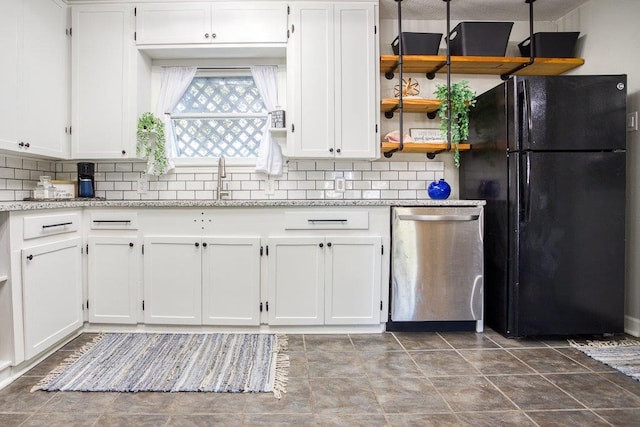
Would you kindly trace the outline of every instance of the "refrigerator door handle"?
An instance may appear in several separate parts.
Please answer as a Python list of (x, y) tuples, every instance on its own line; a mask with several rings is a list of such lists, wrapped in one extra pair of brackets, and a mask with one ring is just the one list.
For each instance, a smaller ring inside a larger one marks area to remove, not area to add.
[(530, 153), (526, 152), (522, 152), (522, 158), (525, 165), (521, 165), (521, 169), (523, 174), (521, 184), (523, 188), (522, 194), (521, 205), (522, 218), (520, 219), (524, 222), (528, 222), (530, 218), (531, 210), (531, 203), (530, 199), (531, 195), (531, 166)]
[(531, 136), (533, 127), (533, 123), (531, 111), (531, 105), (530, 88), (527, 80), (523, 80), (522, 83), (523, 92), (524, 114), (523, 120), (526, 124), (526, 147), (529, 148), (531, 147)]

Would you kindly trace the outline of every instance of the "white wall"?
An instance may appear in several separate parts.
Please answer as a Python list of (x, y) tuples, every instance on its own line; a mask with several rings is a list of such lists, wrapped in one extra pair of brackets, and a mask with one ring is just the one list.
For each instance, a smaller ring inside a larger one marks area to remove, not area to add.
[[(592, 0), (566, 16), (558, 22), (560, 31), (580, 31), (579, 55), (585, 58), (586, 63), (572, 74), (628, 74), (628, 92), (627, 112), (640, 110), (640, 57), (638, 49), (640, 42), (640, 32), (636, 31), (640, 14), (640, 2), (636, 0), (620, 0), (614, 1)], [(640, 142), (640, 132), (629, 132), (627, 138), (627, 279), (625, 328), (627, 332), (640, 337), (640, 165), (640, 150), (637, 146)]]

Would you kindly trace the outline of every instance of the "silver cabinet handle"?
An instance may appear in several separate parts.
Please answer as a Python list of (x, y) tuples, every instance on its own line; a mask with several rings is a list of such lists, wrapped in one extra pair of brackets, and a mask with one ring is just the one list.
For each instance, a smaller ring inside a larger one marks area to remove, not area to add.
[(479, 219), (480, 215), (398, 215), (398, 219), (403, 220), (426, 221), (474, 221)]
[(307, 220), (309, 223), (322, 222), (348, 222), (348, 220), (346, 219), (309, 219)]
[(132, 221), (130, 220), (93, 220), (94, 223), (129, 223)]

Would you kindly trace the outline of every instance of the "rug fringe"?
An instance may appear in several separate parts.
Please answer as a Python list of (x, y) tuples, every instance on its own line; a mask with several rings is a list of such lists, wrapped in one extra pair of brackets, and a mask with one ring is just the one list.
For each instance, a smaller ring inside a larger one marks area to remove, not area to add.
[(75, 362), (92, 348), (101, 340), (105, 337), (105, 333), (101, 333), (85, 344), (79, 349), (74, 352), (70, 356), (66, 358), (55, 368), (51, 371), (29, 390), (31, 392), (44, 389), (71, 365)]
[(625, 346), (633, 346), (640, 345), (640, 341), (632, 339), (626, 338), (625, 339), (619, 340), (600, 341), (596, 340), (589, 340), (585, 343), (579, 343), (574, 340), (568, 340), (570, 345), (577, 348), (605, 348)]
[(288, 349), (288, 336), (279, 333), (276, 337), (276, 346), (275, 353), (276, 351), (275, 375), (273, 389), (274, 398), (281, 399), (283, 393), (286, 393), (286, 389), (288, 382), (288, 377), (290, 365), (290, 361), (289, 356), (283, 353), (284, 350)]

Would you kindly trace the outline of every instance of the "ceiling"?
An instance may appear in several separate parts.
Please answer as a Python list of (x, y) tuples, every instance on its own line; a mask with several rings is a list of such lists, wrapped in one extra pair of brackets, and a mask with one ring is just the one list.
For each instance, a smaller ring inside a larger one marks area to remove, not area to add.
[[(451, 20), (490, 20), (529, 21), (529, 5), (523, 0), (450, 0)], [(446, 19), (446, 0), (401, 0), (402, 14), (402, 20), (439, 20)], [(534, 0), (533, 7), (534, 21), (555, 21), (574, 9), (591, 0)], [(398, 13), (398, 0), (380, 0), (380, 19), (397, 19)]]

